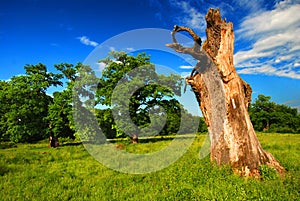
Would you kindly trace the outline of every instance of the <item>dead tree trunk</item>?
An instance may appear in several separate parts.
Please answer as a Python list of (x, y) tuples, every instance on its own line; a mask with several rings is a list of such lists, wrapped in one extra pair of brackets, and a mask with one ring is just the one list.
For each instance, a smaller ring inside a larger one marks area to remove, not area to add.
[[(210, 9), (206, 16), (207, 26), (206, 30), (207, 38), (201, 50), (201, 39), (189, 28), (179, 26), (175, 26), (172, 33), (173, 37), (173, 44), (166, 45), (181, 53), (189, 54), (195, 58), (198, 62), (190, 77), (186, 78), (186, 82), (191, 86), (195, 94), (209, 131), (211, 142), (211, 160), (219, 165), (230, 164), (235, 173), (246, 176), (253, 176), (255, 177), (260, 175), (259, 166), (265, 164), (275, 168), (279, 173), (284, 174), (284, 169), (271, 154), (263, 150), (257, 138), (248, 113), (248, 107), (251, 100), (252, 88), (244, 81), (240, 77), (237, 73), (233, 64), (234, 35), (232, 23), (226, 23), (226, 21), (221, 19), (219, 10)], [(186, 31), (194, 38), (194, 46), (190, 48), (182, 46), (176, 42), (175, 33), (181, 31)]]

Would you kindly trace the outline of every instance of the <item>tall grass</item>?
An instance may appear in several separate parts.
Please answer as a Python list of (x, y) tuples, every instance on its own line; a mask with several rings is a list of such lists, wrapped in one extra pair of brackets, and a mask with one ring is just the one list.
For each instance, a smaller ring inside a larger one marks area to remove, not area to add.
[[(259, 134), (258, 136), (264, 148), (273, 154), (287, 170), (287, 174), (283, 179), (265, 167), (261, 167), (264, 174), (262, 180), (240, 178), (232, 173), (230, 167), (219, 168), (210, 162), (209, 156), (201, 160), (199, 158), (199, 152), (205, 136), (201, 134), (197, 137), (187, 153), (177, 161), (161, 171), (146, 174), (134, 175), (121, 173), (107, 168), (91, 157), (81, 144), (75, 144), (54, 149), (47, 148), (47, 142), (41, 142), (37, 144), (18, 144), (17, 147), (12, 147), (0, 150), (0, 200), (300, 200), (300, 135), (266, 134)], [(136, 145), (123, 142), (115, 142), (123, 145), (124, 149), (129, 152), (147, 153), (158, 150), (170, 143), (169, 140), (146, 141)]]

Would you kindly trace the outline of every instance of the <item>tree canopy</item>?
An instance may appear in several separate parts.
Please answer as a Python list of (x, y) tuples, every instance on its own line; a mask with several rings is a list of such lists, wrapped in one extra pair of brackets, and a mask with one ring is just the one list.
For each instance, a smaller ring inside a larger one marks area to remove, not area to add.
[[(196, 118), (184, 111), (182, 105), (176, 100), (175, 95), (180, 96), (183, 80), (180, 76), (172, 74), (168, 76), (156, 73), (154, 65), (150, 63), (150, 57), (145, 54), (139, 54), (135, 57), (122, 52), (112, 52), (109, 58), (98, 61), (105, 64), (106, 66), (99, 81), (97, 96), (98, 103), (109, 107), (104, 113), (107, 122), (111, 122), (111, 127), (115, 130), (117, 137), (125, 134), (130, 135), (157, 135), (156, 131), (159, 130), (161, 135), (176, 133), (179, 129), (181, 116), (186, 116), (186, 122), (195, 123)], [(111, 119), (114, 115), (114, 120)], [(147, 127), (147, 129), (142, 129)]]
[(60, 82), (61, 75), (47, 72), (46, 66), (42, 64), (35, 65), (25, 65), (26, 74), (24, 75), (12, 77), (8, 82), (1, 82), (1, 91), (0, 95), (1, 101), (1, 111), (0, 128), (2, 139), (18, 142), (30, 142), (42, 139), (44, 139), (47, 135), (48, 122), (46, 120), (48, 113), (48, 105), (52, 102), (52, 98), (48, 95), (46, 93), (47, 88), (51, 86), (55, 86), (63, 84)]

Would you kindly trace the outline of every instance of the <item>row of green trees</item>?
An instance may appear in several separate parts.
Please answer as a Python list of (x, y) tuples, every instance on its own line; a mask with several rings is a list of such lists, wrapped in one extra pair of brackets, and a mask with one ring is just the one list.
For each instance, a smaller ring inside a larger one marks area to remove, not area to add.
[[(188, 113), (174, 97), (181, 94), (182, 79), (177, 75), (171, 75), (167, 76), (156, 73), (154, 65), (150, 63), (150, 57), (144, 54), (140, 54), (135, 57), (124, 53), (112, 52), (108, 58), (100, 61), (106, 65), (101, 77), (97, 78), (94, 71), (88, 66), (79, 63), (75, 65), (64, 63), (54, 66), (57, 73), (49, 72), (44, 64), (25, 65), (25, 74), (13, 77), (7, 81), (0, 81), (0, 135), (1, 141), (25, 142), (32, 142), (46, 138), (50, 136), (76, 138), (78, 129), (83, 132), (85, 128), (79, 128), (74, 122), (74, 117), (85, 118), (90, 114), (89, 110), (93, 110), (101, 129), (108, 138), (125, 137), (124, 131), (135, 132), (130, 130), (138, 128), (149, 134), (157, 129), (153, 128), (146, 129), (149, 125), (163, 126), (159, 135), (165, 135), (177, 133), (181, 128), (181, 132), (188, 132), (199, 123), (199, 118)], [(129, 100), (129, 109), (123, 97), (129, 94), (133, 86), (142, 86), (132, 94)], [(57, 91), (50, 95), (46, 93), (51, 86), (64, 86), (63, 90)], [(202, 118), (198, 130), (202, 132), (207, 131)], [(128, 119), (132, 119), (132, 123), (138, 127), (128, 127)], [(122, 118), (128, 108), (128, 118)], [(113, 90), (117, 95), (112, 102)], [(179, 128), (181, 121), (185, 122), (183, 127)], [(117, 85), (122, 87), (116, 92)], [(86, 125), (87, 131), (91, 128)], [(120, 79), (124, 82), (120, 85)], [(118, 115), (113, 116), (113, 112)]]
[(296, 108), (292, 108), (286, 105), (280, 104), (276, 104), (275, 102), (271, 101), (271, 97), (263, 95), (258, 95), (257, 99), (250, 105), (249, 110), (249, 114), (255, 130), (260, 131), (270, 132), (285, 133), (300, 133), (300, 115)]
[[(167, 75), (157, 74), (154, 65), (150, 63), (150, 57), (145, 54), (140, 54), (134, 57), (121, 52), (112, 52), (110, 56), (100, 61), (106, 65), (101, 77), (97, 78), (94, 71), (88, 66), (80, 63), (76, 65), (64, 63), (55, 66), (57, 73), (49, 72), (44, 64), (25, 65), (25, 74), (13, 77), (7, 81), (0, 81), (0, 141), (25, 142), (32, 142), (47, 138), (51, 135), (62, 137), (76, 138), (78, 129), (83, 133), (86, 128), (89, 132), (89, 124), (84, 128), (79, 128), (74, 122), (74, 117), (86, 118), (93, 110), (100, 128), (108, 138), (122, 137), (126, 136), (124, 130), (131, 135), (138, 131), (140, 135), (155, 135), (157, 130), (161, 130), (159, 135), (167, 135), (180, 132), (186, 133), (195, 131), (202, 132), (207, 131), (203, 118), (194, 116), (187, 112), (177, 100), (176, 96), (181, 96), (181, 87), (184, 81), (177, 75)], [(263, 131), (300, 133), (300, 116), (297, 110), (284, 105), (279, 105), (270, 101), (270, 97), (261, 95), (260, 94), (248, 110), (256, 130)], [(46, 91), (53, 86), (63, 86), (63, 90), (57, 91), (49, 96)], [(128, 100), (124, 98), (130, 94)], [(129, 115), (127, 119), (123, 116)]]

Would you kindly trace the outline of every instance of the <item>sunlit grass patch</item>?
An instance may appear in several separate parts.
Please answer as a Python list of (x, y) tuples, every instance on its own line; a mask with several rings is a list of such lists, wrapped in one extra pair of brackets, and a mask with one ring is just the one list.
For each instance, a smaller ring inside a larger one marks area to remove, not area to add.
[[(274, 155), (286, 168), (287, 172), (284, 178), (277, 176), (269, 169), (263, 166), (264, 179), (260, 180), (240, 178), (234, 174), (229, 166), (219, 167), (210, 162), (209, 155), (200, 160), (199, 153), (206, 135), (198, 135), (189, 149), (181, 158), (164, 169), (147, 174), (124, 174), (108, 168), (97, 161), (87, 152), (82, 144), (67, 142), (60, 147), (55, 149), (47, 147), (47, 142), (32, 144), (18, 144), (17, 146), (0, 150), (0, 196), (1, 200), (296, 200), (300, 198), (300, 153), (299, 149), (300, 135), (257, 134), (263, 147)], [(123, 142), (114, 142), (114, 145), (124, 143), (125, 147), (124, 151), (129, 151), (137, 153), (147, 153), (159, 150), (168, 145), (171, 141), (164, 139), (140, 143), (136, 145)]]

